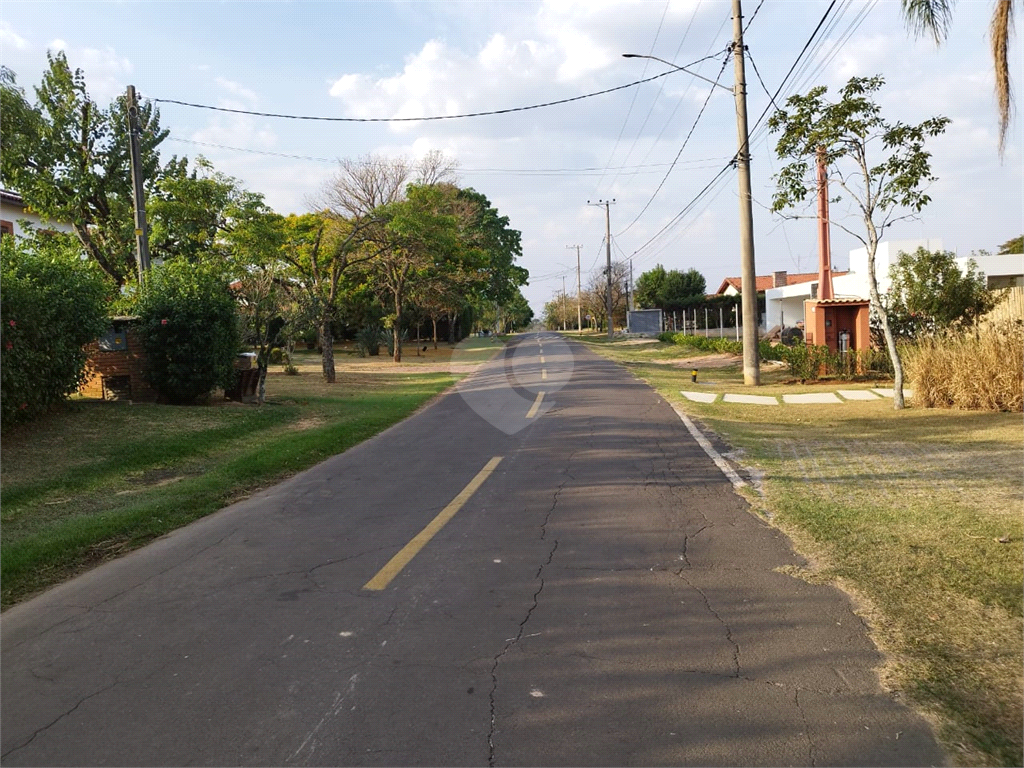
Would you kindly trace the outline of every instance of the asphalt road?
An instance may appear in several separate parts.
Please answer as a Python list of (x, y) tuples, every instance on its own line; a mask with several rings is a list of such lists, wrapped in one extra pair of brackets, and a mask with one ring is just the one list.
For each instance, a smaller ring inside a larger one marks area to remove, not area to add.
[(0, 620), (2, 664), (2, 763), (14, 765), (925, 765), (945, 760), (923, 720), (883, 692), (872, 669), (881, 661), (847, 599), (833, 588), (808, 584), (776, 570), (799, 561), (782, 535), (753, 515), (661, 397), (626, 372), (576, 344), (543, 335), (523, 337), (459, 388), (408, 420), (315, 468), (6, 612)]

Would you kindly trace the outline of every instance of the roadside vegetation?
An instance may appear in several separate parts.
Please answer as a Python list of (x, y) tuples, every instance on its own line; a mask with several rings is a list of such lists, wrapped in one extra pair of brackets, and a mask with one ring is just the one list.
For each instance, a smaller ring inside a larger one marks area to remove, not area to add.
[[(400, 369), (389, 361), (360, 357), (354, 344), (336, 348), (340, 371), (333, 385), (321, 380), (319, 355), (314, 351), (294, 352), (293, 365), (299, 375), (288, 375), (279, 364), (268, 372), (266, 404), (262, 407), (220, 401), (212, 405), (188, 406), (111, 403), (77, 400), (31, 424), (4, 431), (0, 485), (4, 501), (0, 517), (0, 581), (4, 608), (100, 563), (145, 544), (159, 536), (259, 491), (369, 438), (413, 412), (456, 380), (447, 370), (452, 351), (446, 346), (407, 356)], [(481, 362), (492, 356), (500, 342), (492, 337), (475, 339), (459, 348), (458, 364)]]
[[(636, 344), (583, 337), (589, 347), (621, 363), (733, 446), (732, 458), (764, 479), (758, 491), (747, 494), (752, 505), (787, 533), (814, 566), (793, 576), (838, 584), (854, 596), (877, 644), (889, 655), (881, 674), (884, 684), (908, 698), (931, 718), (955, 763), (966, 765), (1021, 765), (1024, 712), (1021, 687), (1022, 629), (1022, 475), (1024, 471), (1024, 429), (1019, 414), (917, 408), (914, 395), (907, 410), (894, 411), (890, 400), (822, 405), (765, 406), (691, 402), (680, 395), (681, 389), (721, 393), (745, 391), (740, 360), (663, 342)], [(757, 394), (777, 394), (871, 387), (881, 383), (796, 382), (784, 365), (766, 363)], [(694, 358), (714, 367), (700, 367), (696, 386), (689, 380)]]

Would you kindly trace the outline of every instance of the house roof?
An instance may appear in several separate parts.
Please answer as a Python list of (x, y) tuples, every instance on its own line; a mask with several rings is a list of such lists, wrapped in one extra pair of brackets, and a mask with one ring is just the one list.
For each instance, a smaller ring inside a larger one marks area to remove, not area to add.
[(22, 197), (15, 192), (4, 189), (0, 189), (0, 197), (3, 201), (17, 206), (24, 207), (24, 202)]
[[(808, 273), (787, 273), (786, 285), (791, 285), (808, 282), (816, 281), (819, 276), (817, 271)], [(741, 292), (742, 277), (726, 277), (718, 289), (717, 294), (722, 295), (731, 285), (737, 292)], [(756, 292), (762, 292), (775, 287), (773, 275), (756, 276)], [(832, 271), (832, 277), (838, 277), (847, 274), (847, 271)]]

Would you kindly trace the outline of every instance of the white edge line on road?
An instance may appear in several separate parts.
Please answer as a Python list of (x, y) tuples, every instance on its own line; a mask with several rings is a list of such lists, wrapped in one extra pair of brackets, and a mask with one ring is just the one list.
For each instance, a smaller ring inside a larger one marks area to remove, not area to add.
[(748, 485), (729, 465), (727, 461), (716, 451), (707, 439), (694, 424), (687, 415), (673, 404), (672, 408), (697, 442), (705, 452), (714, 462), (736, 489)]

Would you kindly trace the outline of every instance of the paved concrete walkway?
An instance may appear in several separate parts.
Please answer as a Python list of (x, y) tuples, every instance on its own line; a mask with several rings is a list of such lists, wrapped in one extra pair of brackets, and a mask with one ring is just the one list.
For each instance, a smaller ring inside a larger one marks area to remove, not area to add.
[[(890, 388), (872, 388), (855, 390), (841, 389), (836, 392), (822, 392), (795, 394), (785, 394), (781, 396), (781, 402), (787, 404), (835, 404), (850, 401), (870, 401), (894, 397), (894, 391)], [(766, 405), (780, 405), (780, 397), (773, 395), (761, 395), (726, 393), (721, 396), (721, 402), (732, 403)], [(688, 399), (695, 402), (712, 403), (719, 401), (719, 393), (696, 391), (680, 390), (681, 394)], [(904, 389), (904, 398), (913, 397), (913, 390)]]

